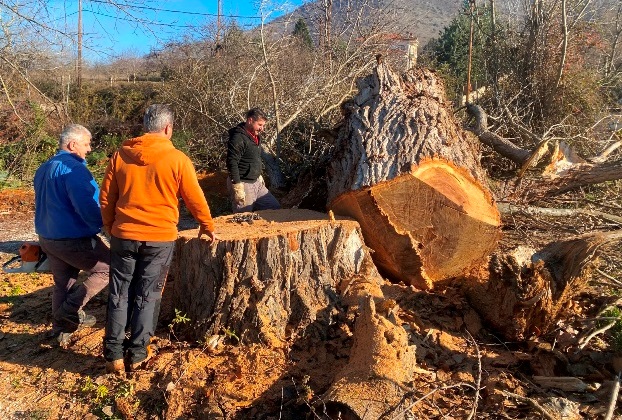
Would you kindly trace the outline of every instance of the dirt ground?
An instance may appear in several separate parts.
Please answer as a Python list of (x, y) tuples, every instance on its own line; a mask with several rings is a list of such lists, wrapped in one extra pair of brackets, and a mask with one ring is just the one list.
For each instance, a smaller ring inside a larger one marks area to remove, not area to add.
[[(341, 325), (321, 336), (311, 336), (281, 348), (239, 344), (230, 336), (212, 351), (209, 344), (184, 341), (175, 334), (175, 326), (181, 319), (162, 316), (155, 341), (157, 351), (144, 370), (121, 378), (105, 373), (102, 346), (106, 291), (93, 299), (85, 309), (97, 318), (96, 326), (77, 331), (66, 349), (45, 336), (50, 329), (50, 306), (53, 281), (50, 274), (0, 274), (0, 419), (7, 419), (165, 419), (186, 419), (251, 418), (272, 419), (327, 418), (322, 412), (322, 396), (340, 367), (346, 364), (352, 342), (352, 325)], [(409, 418), (452, 419), (473, 418), (544, 418), (543, 409), (564, 419), (603, 418), (612, 394), (616, 358), (608, 351), (602, 335), (594, 337), (583, 351), (576, 348), (576, 337), (589, 329), (587, 319), (609, 301), (603, 289), (594, 289), (578, 302), (577, 316), (560, 324), (554, 333), (521, 343), (504, 341), (483, 327), (478, 316), (469, 306), (457, 288), (449, 288), (439, 293), (419, 292), (409, 287), (387, 283), (383, 287), (384, 296), (399, 304), (399, 316), (407, 330), (412, 332), (411, 343), (416, 345), (417, 373), (408, 387), (405, 402), (387, 418)], [(0, 194), (0, 261), (5, 262), (14, 254), (23, 241), (36, 239), (33, 226), (33, 193), (27, 190), (2, 190)], [(226, 212), (227, 202), (221, 176), (206, 176), (201, 182), (216, 215)], [(574, 377), (586, 384), (581, 393), (543, 386), (535, 379), (539, 376)], [(524, 232), (518, 220), (506, 221), (507, 234), (536, 243), (533, 232)], [(193, 222), (186, 218), (182, 228), (194, 228)], [(165, 292), (164, 308), (168, 298)]]

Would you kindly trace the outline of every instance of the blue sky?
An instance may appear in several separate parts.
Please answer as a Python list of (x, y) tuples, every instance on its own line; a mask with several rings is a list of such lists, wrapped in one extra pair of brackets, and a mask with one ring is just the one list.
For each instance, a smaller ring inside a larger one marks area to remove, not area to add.
[[(161, 46), (168, 41), (181, 39), (185, 36), (199, 37), (206, 32), (206, 26), (215, 28), (218, 1), (212, 0), (82, 0), (83, 18), (83, 56), (89, 62), (108, 61), (113, 57), (122, 54), (142, 55)], [(222, 0), (222, 11), (225, 22), (235, 20), (241, 27), (250, 28), (260, 23), (259, 2), (239, 0)], [(78, 0), (51, 0), (46, 2), (49, 15), (53, 18), (59, 28), (63, 27), (66, 32), (77, 33)], [(274, 18), (301, 5), (304, 0), (271, 0), (263, 10), (270, 13), (269, 17)], [(114, 2), (118, 7), (110, 6)]]

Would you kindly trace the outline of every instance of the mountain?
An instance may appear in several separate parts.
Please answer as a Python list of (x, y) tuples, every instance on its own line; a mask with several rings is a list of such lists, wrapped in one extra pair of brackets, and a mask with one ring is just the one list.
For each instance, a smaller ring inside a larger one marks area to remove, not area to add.
[[(460, 10), (464, 0), (333, 0), (332, 16), (333, 26), (333, 33), (337, 33), (340, 29), (353, 24), (359, 16), (363, 16), (368, 29), (372, 26), (388, 32), (417, 37), (420, 45), (424, 45), (432, 38), (437, 37), (442, 29), (450, 23)], [(285, 24), (293, 26), (296, 21), (301, 17), (305, 19), (313, 37), (318, 40), (321, 26), (319, 16), (324, 16), (323, 0), (316, 0), (305, 4), (289, 14), (274, 20), (271, 24)]]

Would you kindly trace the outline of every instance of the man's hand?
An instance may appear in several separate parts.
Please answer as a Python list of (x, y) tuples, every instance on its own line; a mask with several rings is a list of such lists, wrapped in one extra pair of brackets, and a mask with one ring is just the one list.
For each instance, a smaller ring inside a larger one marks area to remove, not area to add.
[(240, 183), (232, 184), (232, 186), (234, 194), (234, 202), (238, 207), (244, 206), (245, 202), (245, 193), (244, 184), (245, 183), (241, 182)]
[(110, 230), (105, 226), (104, 226), (101, 228), (101, 232), (108, 241), (110, 241), (111, 237)]
[(208, 230), (202, 226), (199, 228), (198, 239), (201, 239), (202, 235), (206, 235), (208, 237), (206, 238), (209, 242), (213, 242), (218, 239), (217, 235), (212, 231)]

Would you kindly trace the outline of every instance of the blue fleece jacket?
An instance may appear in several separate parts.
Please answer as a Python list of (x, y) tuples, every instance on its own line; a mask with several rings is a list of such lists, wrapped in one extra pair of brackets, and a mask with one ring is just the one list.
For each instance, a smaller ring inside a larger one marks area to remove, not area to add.
[(92, 236), (99, 232), (102, 226), (102, 218), (98, 199), (99, 195), (99, 187), (86, 165), (86, 161), (80, 157), (61, 149), (57, 154), (41, 165), (36, 172), (34, 179), (35, 197), (35, 228), (38, 235), (48, 239), (64, 239), (86, 237)]

